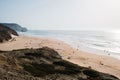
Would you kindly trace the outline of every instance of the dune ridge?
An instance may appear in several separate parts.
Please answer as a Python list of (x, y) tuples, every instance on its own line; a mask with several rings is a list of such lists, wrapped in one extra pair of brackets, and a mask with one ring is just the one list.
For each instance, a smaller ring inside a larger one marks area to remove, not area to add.
[(57, 51), (62, 58), (63, 59), (71, 62), (78, 65), (86, 67), (89, 67), (95, 70), (106, 73), (113, 75), (119, 78), (120, 78), (120, 64), (119, 60), (114, 58), (100, 55), (97, 55), (89, 53), (83, 52), (73, 48), (69, 45), (65, 43), (62, 41), (61, 41), (54, 39), (46, 38), (42, 38), (27, 36), (18, 36), (20, 37), (16, 37), (15, 40), (7, 42), (0, 44), (0, 50), (8, 51), (20, 49), (31, 48), (35, 49), (45, 47), (45, 46), (53, 49)]

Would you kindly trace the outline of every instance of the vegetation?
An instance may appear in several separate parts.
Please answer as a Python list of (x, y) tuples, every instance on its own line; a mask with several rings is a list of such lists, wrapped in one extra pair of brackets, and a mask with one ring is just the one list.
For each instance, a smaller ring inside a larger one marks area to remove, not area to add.
[(17, 32), (1, 24), (0, 25), (0, 42), (8, 41), (8, 40), (12, 38), (11, 35), (12, 34), (18, 36)]
[[(77, 64), (74, 64), (62, 59), (60, 55), (54, 50), (50, 48), (46, 47), (42, 47), (44, 48), (36, 49), (25, 49), (9, 51), (0, 51), (0, 55), (3, 55), (5, 59), (3, 59), (1, 60), (5, 63), (4, 64), (0, 64), (0, 76), (1, 74), (0, 79), (1, 79), (5, 77), (9, 80), (9, 79), (26, 80), (26, 78), (30, 78), (30, 77), (34, 80), (34, 79), (39, 80), (41, 80), (41, 77), (44, 80), (72, 80), (70, 79), (75, 80), (120, 80), (114, 76), (107, 74), (96, 71), (92, 69), (76, 65)], [(27, 79), (30, 80), (32, 79)]]

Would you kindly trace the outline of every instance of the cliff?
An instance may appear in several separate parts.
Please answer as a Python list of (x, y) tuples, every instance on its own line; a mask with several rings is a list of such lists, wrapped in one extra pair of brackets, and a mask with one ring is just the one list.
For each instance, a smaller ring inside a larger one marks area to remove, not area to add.
[(27, 31), (27, 29), (23, 27), (22, 27), (19, 25), (15, 23), (0, 23), (1, 24), (12, 29), (16, 31), (25, 32)]
[(12, 38), (11, 34), (17, 36), (18, 36), (17, 32), (8, 27), (4, 26), (5, 25), (0, 24), (0, 43), (6, 41), (7, 41)]
[(52, 49), (47, 47), (42, 47), (44, 48), (34, 49), (25, 49), (9, 51), (0, 51), (0, 79), (3, 80), (120, 80), (116, 77), (111, 75), (99, 72), (92, 69), (90, 67), (88, 68), (80, 66), (77, 65), (64, 60), (61, 57), (56, 51)]

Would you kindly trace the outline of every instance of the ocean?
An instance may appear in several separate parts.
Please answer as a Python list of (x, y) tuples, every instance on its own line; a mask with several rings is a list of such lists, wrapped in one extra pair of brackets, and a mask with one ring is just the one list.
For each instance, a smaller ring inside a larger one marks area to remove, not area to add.
[(67, 30), (29, 30), (26, 32), (19, 32), (19, 34), (24, 35), (35, 36), (40, 37), (44, 37), (56, 39), (63, 41), (68, 44), (75, 48), (80, 50), (83, 51), (95, 54), (104, 55), (114, 57), (120, 59), (120, 33), (113, 32), (97, 31), (85, 31), (79, 30), (81, 31)]

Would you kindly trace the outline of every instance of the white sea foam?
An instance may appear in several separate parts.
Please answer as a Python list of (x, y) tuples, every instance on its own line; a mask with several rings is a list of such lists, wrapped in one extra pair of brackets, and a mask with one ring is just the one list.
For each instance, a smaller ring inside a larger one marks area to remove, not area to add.
[(42, 37), (47, 37), (59, 39), (71, 45), (76, 48), (84, 51), (88, 51), (92, 53), (97, 53), (101, 55), (101, 54), (103, 55), (107, 55), (120, 59), (120, 33), (107, 32), (97, 31), (68, 31), (64, 30), (66, 31), (62, 30), (63, 31), (59, 30), (30, 30), (30, 31), (23, 33), (19, 33), (22, 34), (35, 36)]

